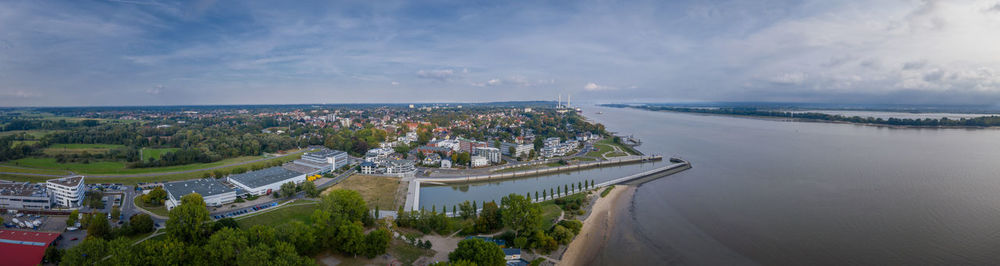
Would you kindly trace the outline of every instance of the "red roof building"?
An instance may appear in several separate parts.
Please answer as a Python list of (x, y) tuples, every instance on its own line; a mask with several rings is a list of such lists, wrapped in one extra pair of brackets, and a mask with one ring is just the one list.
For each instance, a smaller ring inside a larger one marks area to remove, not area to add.
[(22, 231), (4, 230), (0, 230), (0, 259), (2, 259), (2, 265), (10, 265), (14, 266), (27, 265), (37, 265), (41, 263), (45, 253), (45, 249), (57, 239), (61, 233), (55, 232)]

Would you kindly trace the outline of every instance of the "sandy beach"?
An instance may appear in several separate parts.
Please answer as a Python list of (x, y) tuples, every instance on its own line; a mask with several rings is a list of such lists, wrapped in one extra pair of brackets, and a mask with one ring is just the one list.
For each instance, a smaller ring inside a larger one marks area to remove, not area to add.
[(598, 199), (593, 206), (591, 215), (586, 219), (579, 235), (572, 241), (563, 255), (559, 265), (580, 265), (591, 264), (597, 256), (604, 248), (615, 225), (615, 211), (624, 211), (615, 207), (622, 201), (630, 201), (636, 187), (623, 185), (617, 185), (606, 197)]

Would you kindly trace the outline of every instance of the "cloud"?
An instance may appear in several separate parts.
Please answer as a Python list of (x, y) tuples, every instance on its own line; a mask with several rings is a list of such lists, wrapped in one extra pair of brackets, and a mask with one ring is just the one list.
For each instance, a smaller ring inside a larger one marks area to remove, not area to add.
[(927, 63), (926, 61), (914, 61), (912, 62), (907, 62), (903, 64), (902, 69), (905, 70), (915, 70), (923, 68)]
[(589, 82), (582, 88), (587, 91), (599, 91), (614, 90), (618, 90), (615, 87), (599, 85), (593, 82)]
[(391, 84), (391, 85), (396, 86), (400, 85), (400, 82), (396, 81), (392, 81)]
[(451, 69), (439, 69), (435, 70), (419, 70), (416, 75), (421, 78), (428, 79), (433, 79), (441, 81), (446, 81), (455, 74), (455, 71)]
[(805, 74), (800, 72), (793, 73), (783, 73), (779, 75), (771, 77), (768, 81), (775, 84), (786, 85), (799, 85), (803, 83), (806, 78)]
[(159, 95), (165, 87), (165, 86), (161, 84), (162, 85), (157, 85), (153, 87), (146, 90), (147, 95), (148, 94), (155, 95)]

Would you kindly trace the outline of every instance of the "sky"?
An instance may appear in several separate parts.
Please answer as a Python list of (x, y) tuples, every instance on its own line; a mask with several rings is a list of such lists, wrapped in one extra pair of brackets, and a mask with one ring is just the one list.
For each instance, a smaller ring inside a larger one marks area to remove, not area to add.
[(189, 1), (119, 0), (30, 1), (0, 0), (0, 106), (196, 105), (230, 104), (469, 102), (555, 100), (558, 95), (572, 95), (575, 102), (682, 102), (725, 101), (906, 104), (1000, 105), (1000, 0), (978, 1), (828, 1), (751, 0), (747, 1)]

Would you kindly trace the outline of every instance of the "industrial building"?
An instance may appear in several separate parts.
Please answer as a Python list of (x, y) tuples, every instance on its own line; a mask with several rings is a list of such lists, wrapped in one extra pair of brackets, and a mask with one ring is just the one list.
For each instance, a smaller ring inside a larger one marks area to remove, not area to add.
[(227, 177), (227, 181), (239, 188), (245, 193), (255, 195), (262, 195), (269, 194), (273, 191), (279, 190), (282, 184), (291, 182), (297, 184), (305, 182), (307, 173), (303, 173), (294, 171), (279, 166), (253, 171), (241, 174), (231, 175)]
[(0, 209), (36, 210), (48, 210), (53, 205), (52, 196), (47, 190), (45, 185), (41, 184), (34, 184), (26, 182), (0, 182)]
[(62, 234), (55, 232), (24, 231), (6, 230), (0, 230), (0, 265), (41, 265), (47, 248), (50, 245)]
[(348, 154), (342, 151), (326, 149), (322, 149), (319, 151), (304, 154), (301, 158), (292, 162), (295, 164), (315, 168), (317, 168), (319, 172), (326, 172), (341, 168), (349, 164)]
[(72, 176), (68, 177), (49, 180), (45, 183), (49, 191), (53, 196), (55, 204), (61, 207), (68, 208), (75, 208), (80, 206), (84, 198), (85, 193), (84, 178), (83, 176)]
[(221, 206), (235, 201), (237, 191), (224, 185), (220, 182), (214, 179), (196, 179), (186, 181), (167, 183), (162, 186), (168, 194), (168, 199), (165, 204), (168, 210), (179, 205), (181, 197), (189, 194), (196, 193), (202, 196), (207, 206)]

